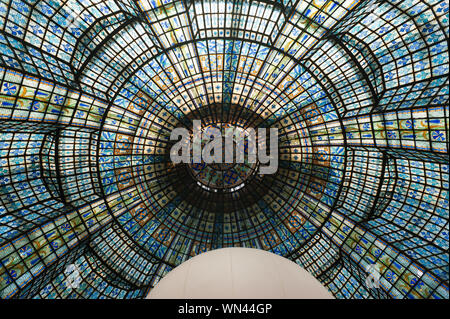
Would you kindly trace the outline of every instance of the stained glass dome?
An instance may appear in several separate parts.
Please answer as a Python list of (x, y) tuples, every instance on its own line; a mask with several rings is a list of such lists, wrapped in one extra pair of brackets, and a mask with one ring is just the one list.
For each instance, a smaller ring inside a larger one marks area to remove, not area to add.
[[(0, 0), (0, 298), (144, 298), (168, 271), (200, 253), (226, 247), (248, 247), (269, 251), (294, 261), (318, 279), (337, 298), (449, 298), (449, 155), (449, 3), (444, 0), (262, 0), (258, 1), (228, 0), (135, 0)], [(189, 163), (173, 164), (169, 157), (172, 129), (179, 127), (191, 128), (193, 119), (200, 120), (205, 131), (209, 127), (278, 128), (278, 168), (275, 174), (258, 175), (259, 163), (223, 164)], [(372, 268), (379, 274), (379, 286), (366, 285)]]

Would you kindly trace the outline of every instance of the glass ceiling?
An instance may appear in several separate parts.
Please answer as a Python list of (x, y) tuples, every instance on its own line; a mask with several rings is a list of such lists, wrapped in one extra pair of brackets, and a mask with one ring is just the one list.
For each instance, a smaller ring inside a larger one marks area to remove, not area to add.
[[(264, 249), (293, 260), (317, 277), (337, 298), (449, 298), (449, 141), (449, 3), (444, 0), (390, 0), (386, 1), (326, 0), (203, 1), (95, 0), (0, 0), (0, 298), (142, 298), (174, 267), (193, 256), (212, 249), (236, 246)], [(274, 175), (253, 175), (254, 168), (243, 163), (241, 181), (227, 183), (221, 169), (173, 165), (169, 159), (170, 133), (174, 127), (192, 127), (192, 119), (200, 119), (206, 127), (221, 123), (243, 127), (271, 127), (279, 129), (279, 169)], [(381, 275), (379, 289), (366, 286), (367, 270), (373, 264)], [(71, 288), (68, 281), (74, 266), (82, 279), (78, 288)]]

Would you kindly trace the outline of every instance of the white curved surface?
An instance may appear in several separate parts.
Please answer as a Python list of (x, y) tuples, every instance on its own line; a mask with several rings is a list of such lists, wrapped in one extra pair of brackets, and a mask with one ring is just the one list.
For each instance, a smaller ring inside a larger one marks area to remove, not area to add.
[(214, 250), (195, 256), (175, 268), (164, 277), (148, 294), (147, 299), (244, 299), (279, 299), (283, 298), (296, 299), (334, 299), (333, 295), (314, 277), (298, 265), (288, 259), (269, 252), (257, 249), (233, 247)]

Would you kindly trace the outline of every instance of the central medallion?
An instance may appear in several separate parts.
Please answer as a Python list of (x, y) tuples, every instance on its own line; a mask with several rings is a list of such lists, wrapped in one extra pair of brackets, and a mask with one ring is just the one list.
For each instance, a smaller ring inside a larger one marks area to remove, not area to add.
[[(258, 161), (249, 162), (249, 143), (247, 139), (243, 140), (244, 158), (240, 162), (236, 158), (236, 153), (234, 153), (232, 163), (205, 163), (202, 159), (202, 163), (193, 163), (189, 164), (189, 171), (199, 186), (207, 190), (215, 192), (222, 191), (235, 191), (245, 186), (248, 179), (256, 173), (259, 163)], [(226, 141), (233, 141), (232, 149), (236, 149), (236, 144), (238, 141), (235, 134), (245, 134), (245, 128), (233, 126), (227, 123), (216, 123), (205, 126), (199, 131), (202, 147), (209, 142), (208, 135), (208, 131), (215, 129), (219, 129), (222, 134), (222, 154), (225, 154)], [(234, 128), (234, 133), (230, 133), (230, 128)]]

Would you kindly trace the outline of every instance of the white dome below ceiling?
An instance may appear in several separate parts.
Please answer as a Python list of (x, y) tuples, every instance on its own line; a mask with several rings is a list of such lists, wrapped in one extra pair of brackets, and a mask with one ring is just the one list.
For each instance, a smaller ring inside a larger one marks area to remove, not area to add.
[(304, 269), (288, 259), (269, 252), (250, 248), (233, 247), (214, 250), (196, 256), (183, 263), (171, 271), (152, 289), (147, 297), (149, 299), (334, 299), (333, 295), (316, 279)]

